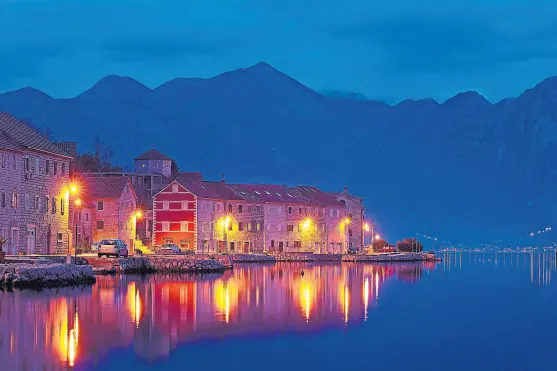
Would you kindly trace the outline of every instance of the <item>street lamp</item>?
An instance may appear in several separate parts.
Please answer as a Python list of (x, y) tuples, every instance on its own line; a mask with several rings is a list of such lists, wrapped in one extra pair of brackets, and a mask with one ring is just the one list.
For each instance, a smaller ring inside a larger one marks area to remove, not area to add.
[[(363, 252), (365, 244), (365, 232), (370, 232), (371, 228), (369, 222), (368, 224), (367, 222), (363, 224), (362, 229), (363, 229), (362, 236), (362, 247), (361, 251)], [(372, 241), (373, 239), (373, 233), (372, 235)]]
[[(139, 240), (139, 236), (137, 228), (137, 221), (143, 218), (143, 211), (141, 210), (136, 210), (133, 215), (134, 219), (134, 225), (136, 233), (135, 234), (135, 240), (138, 240)], [(133, 245), (134, 251), (134, 255), (135, 253), (135, 241), (134, 242), (134, 247)]]
[(74, 262), (77, 263), (77, 256), (78, 236), (78, 225), (77, 210), (81, 207), (82, 203), (81, 199), (77, 198), (74, 202), (75, 208), (74, 212), (75, 228), (75, 237), (74, 256)]
[(351, 219), (348, 217), (346, 217), (342, 222), (344, 230), (345, 238), (346, 250), (348, 254), (349, 240), (349, 235), (347, 226), (351, 223)]

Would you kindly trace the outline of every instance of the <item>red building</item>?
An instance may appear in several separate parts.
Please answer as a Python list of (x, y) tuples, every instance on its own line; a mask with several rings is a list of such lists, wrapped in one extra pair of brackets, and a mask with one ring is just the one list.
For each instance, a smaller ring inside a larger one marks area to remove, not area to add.
[(179, 246), (183, 249), (190, 249), (195, 250), (196, 246), (196, 229), (197, 217), (196, 212), (197, 208), (195, 196), (191, 193), (183, 186), (177, 182), (172, 182), (155, 195), (153, 199), (153, 237), (153, 246), (159, 246), (165, 243), (173, 243)]

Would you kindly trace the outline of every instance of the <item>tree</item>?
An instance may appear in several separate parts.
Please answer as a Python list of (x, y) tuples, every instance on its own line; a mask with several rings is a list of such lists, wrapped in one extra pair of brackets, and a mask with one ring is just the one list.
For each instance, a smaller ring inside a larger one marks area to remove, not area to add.
[(178, 163), (174, 160), (172, 160), (171, 167), (171, 173), (173, 174), (177, 174), (175, 173), (179, 172), (179, 168)]
[(423, 245), (415, 238), (406, 238), (397, 242), (396, 247), (397, 250), (401, 252), (419, 252), (423, 251)]
[(384, 249), (389, 247), (389, 243), (386, 241), (382, 239), (380, 239), (375, 241), (374, 241), (372, 245), (372, 248), (374, 252), (382, 252)]
[(118, 166), (113, 166), (110, 161), (114, 155), (114, 151), (112, 147), (97, 136), (95, 139), (95, 153), (85, 152), (76, 156), (76, 167), (78, 172), (121, 172), (122, 168)]

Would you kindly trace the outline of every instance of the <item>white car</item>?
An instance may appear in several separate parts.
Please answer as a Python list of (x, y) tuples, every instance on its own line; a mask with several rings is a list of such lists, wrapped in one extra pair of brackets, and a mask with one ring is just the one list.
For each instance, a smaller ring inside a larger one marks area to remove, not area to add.
[(106, 256), (127, 257), (129, 253), (127, 245), (123, 241), (119, 239), (108, 239), (100, 242), (98, 249), (98, 257)]
[(181, 250), (177, 245), (168, 243), (167, 244), (163, 244), (159, 250), (159, 253), (162, 254), (180, 254), (181, 252)]

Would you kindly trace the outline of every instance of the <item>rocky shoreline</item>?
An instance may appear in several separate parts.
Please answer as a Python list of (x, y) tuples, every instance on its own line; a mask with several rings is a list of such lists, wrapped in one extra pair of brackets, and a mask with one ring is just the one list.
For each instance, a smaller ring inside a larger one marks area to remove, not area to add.
[(0, 287), (8, 288), (13, 287), (42, 287), (63, 286), (83, 284), (91, 284), (95, 282), (95, 278), (92, 267), (87, 265), (63, 264), (54, 263), (52, 264), (37, 264), (16, 263), (12, 264), (0, 264)]

